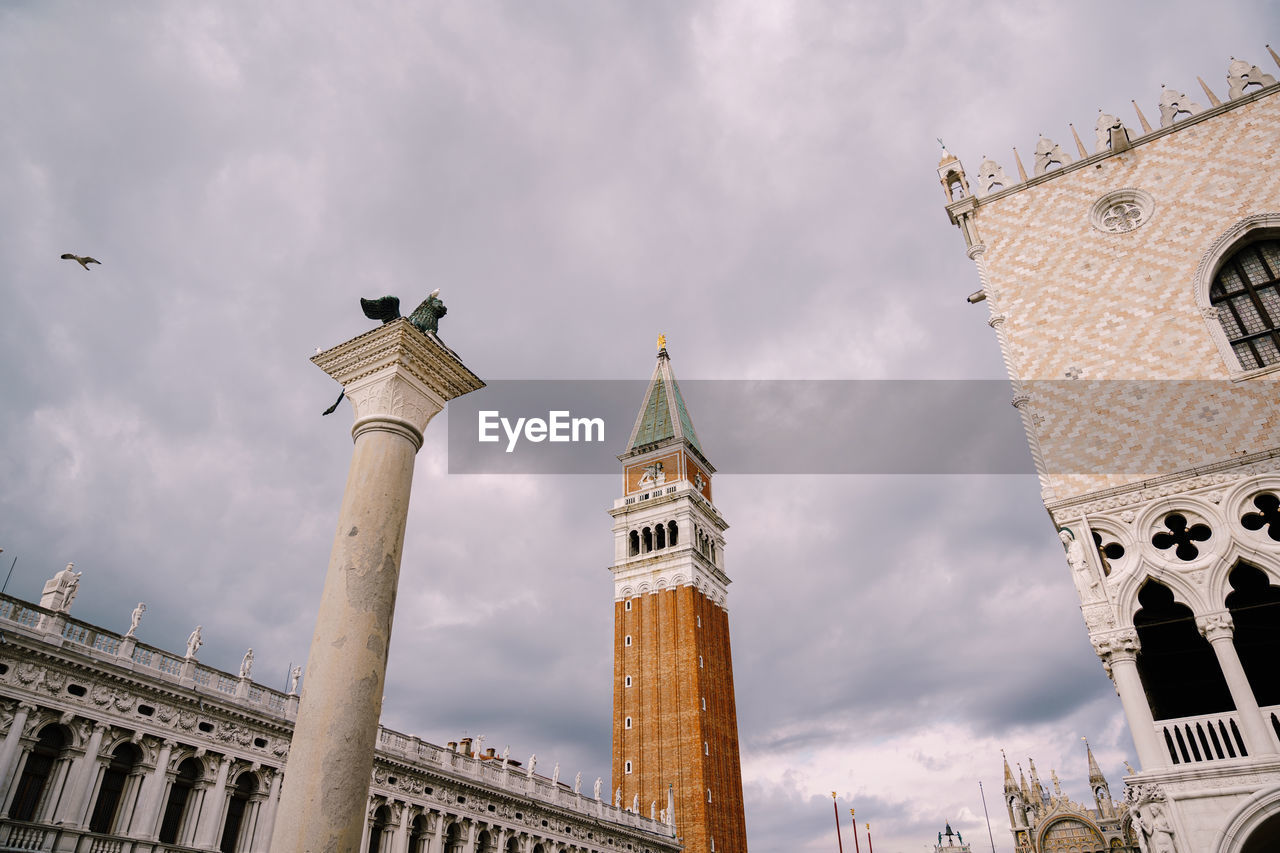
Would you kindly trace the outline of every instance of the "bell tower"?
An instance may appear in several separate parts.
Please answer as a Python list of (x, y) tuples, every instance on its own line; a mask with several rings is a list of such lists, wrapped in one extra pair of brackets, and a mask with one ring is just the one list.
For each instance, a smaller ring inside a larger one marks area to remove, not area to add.
[(726, 595), (729, 579), (724, 570), (724, 533), (728, 526), (712, 502), (713, 467), (704, 454), (671, 367), (664, 337), (659, 337), (657, 362), (625, 451), (618, 457), (623, 465), (623, 493), (611, 509), (616, 552), (613, 566), (615, 622), (612, 789), (627, 809), (638, 805), (642, 814), (671, 805), (665, 815), (690, 853), (743, 853), (747, 850)]

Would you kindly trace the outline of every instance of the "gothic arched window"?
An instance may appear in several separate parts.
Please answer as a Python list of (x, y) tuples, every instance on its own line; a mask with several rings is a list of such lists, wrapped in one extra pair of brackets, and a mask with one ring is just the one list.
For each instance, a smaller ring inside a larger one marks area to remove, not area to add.
[(1280, 362), (1280, 243), (1279, 239), (1265, 239), (1248, 243), (1232, 252), (1220, 265), (1210, 288), (1210, 303), (1215, 309), (1231, 347), (1244, 370), (1251, 370)]

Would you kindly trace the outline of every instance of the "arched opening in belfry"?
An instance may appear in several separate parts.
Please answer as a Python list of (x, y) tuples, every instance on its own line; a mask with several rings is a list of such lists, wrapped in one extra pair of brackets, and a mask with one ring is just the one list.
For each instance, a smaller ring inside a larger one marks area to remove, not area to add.
[(1231, 613), (1234, 625), (1233, 640), (1239, 658), (1258, 704), (1263, 707), (1280, 705), (1280, 680), (1275, 677), (1276, 663), (1280, 658), (1280, 587), (1270, 584), (1268, 576), (1261, 570), (1246, 563), (1239, 563), (1232, 570), (1228, 579), (1233, 591), (1227, 595), (1226, 604)]
[(193, 757), (184, 760), (179, 766), (174, 780), (171, 784), (159, 835), (160, 842), (167, 844), (178, 844), (180, 837), (188, 827), (189, 820), (192, 803), (191, 793), (197, 782), (203, 778), (204, 770), (202, 763), (197, 759)]
[(665, 527), (662, 523), (658, 523), (655, 528), (655, 548), (661, 549), (666, 547)]
[(1203, 715), (1235, 710), (1229, 689), (1211, 645), (1199, 632), (1190, 608), (1176, 601), (1171, 590), (1158, 582), (1149, 579), (1139, 592), (1138, 601), (1142, 608), (1133, 616), (1141, 647), (1137, 657), (1137, 666), (1154, 720), (1162, 720)]
[(672, 521), (667, 524), (668, 530), (668, 544), (673, 547), (678, 544), (678, 524), (674, 521)]
[(639, 532), (635, 530), (631, 530), (629, 534), (629, 556), (637, 556), (640, 552), (640, 541)]
[(258, 790), (256, 776), (251, 772), (244, 772), (238, 778), (230, 794), (219, 850), (223, 853), (233, 853), (247, 847), (241, 838), (244, 817), (253, 794)]
[(57, 724), (46, 726), (40, 733), (35, 744), (28, 754), (18, 783), (9, 816), (16, 821), (31, 821), (37, 819), (37, 812), (45, 797), (47, 785), (57, 762), (62, 758), (70, 740), (63, 728)]
[(141, 758), (141, 751), (134, 743), (126, 742), (116, 747), (112, 753), (112, 758), (103, 774), (97, 798), (90, 821), (89, 828), (91, 832), (107, 834), (113, 831), (116, 817), (129, 777), (135, 773)]
[(643, 551), (647, 553), (653, 550), (653, 537), (651, 528), (645, 527), (642, 532)]

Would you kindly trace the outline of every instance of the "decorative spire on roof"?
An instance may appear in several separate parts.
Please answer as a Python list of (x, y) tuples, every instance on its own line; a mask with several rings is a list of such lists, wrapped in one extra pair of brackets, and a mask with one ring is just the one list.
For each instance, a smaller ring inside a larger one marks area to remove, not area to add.
[(1085, 742), (1088, 760), (1089, 778), (1091, 786), (1099, 784), (1106, 784), (1106, 780), (1093, 754), (1086, 738), (1081, 737)]
[(659, 335), (657, 362), (627, 446), (626, 455), (643, 452), (662, 444), (685, 442), (702, 457), (702, 449), (672, 369), (664, 335)]
[(1017, 786), (1013, 778), (1004, 750), (1001, 750), (1003, 763), (1004, 777), (1004, 787), (1006, 794), (1012, 793), (1018, 791)]

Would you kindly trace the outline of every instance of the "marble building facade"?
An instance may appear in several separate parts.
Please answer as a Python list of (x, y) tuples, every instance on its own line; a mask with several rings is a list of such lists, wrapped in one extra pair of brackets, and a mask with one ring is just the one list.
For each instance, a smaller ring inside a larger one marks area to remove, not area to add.
[[(85, 853), (129, 853), (133, 851), (217, 851), (253, 853), (268, 850), (299, 701), (296, 692), (282, 693), (252, 681), (250, 654), (238, 675), (202, 666), (193, 655), (169, 652), (72, 618), (67, 611), (79, 583), (75, 576), (66, 595), (69, 569), (55, 577), (45, 607), (0, 595), (0, 850), (81, 851)], [(601, 797), (600, 783), (561, 782), (464, 740), (443, 746), (380, 727), (360, 853), (666, 853), (680, 849), (673, 826)]]
[[(1015, 151), (1015, 172), (985, 158), (971, 184), (959, 159), (944, 150), (938, 169), (950, 218), (961, 233), (982, 287), (968, 301), (984, 304), (1008, 373), (1048, 514), (1061, 540), (1089, 638), (1120, 699), (1141, 768), (1125, 778), (1128, 828), (1143, 853), (1259, 853), (1280, 848), (1280, 532), (1280, 209), (1280, 174), (1271, 165), (1280, 149), (1280, 88), (1274, 76), (1248, 61), (1232, 59), (1223, 86), (1196, 79), (1205, 95), (1162, 88), (1149, 121), (1136, 101), (1136, 123), (1101, 111), (1089, 150), (1073, 127), (1071, 143), (1039, 138), (1030, 176)], [(1060, 850), (1098, 851), (1111, 842), (1097, 836)]]

